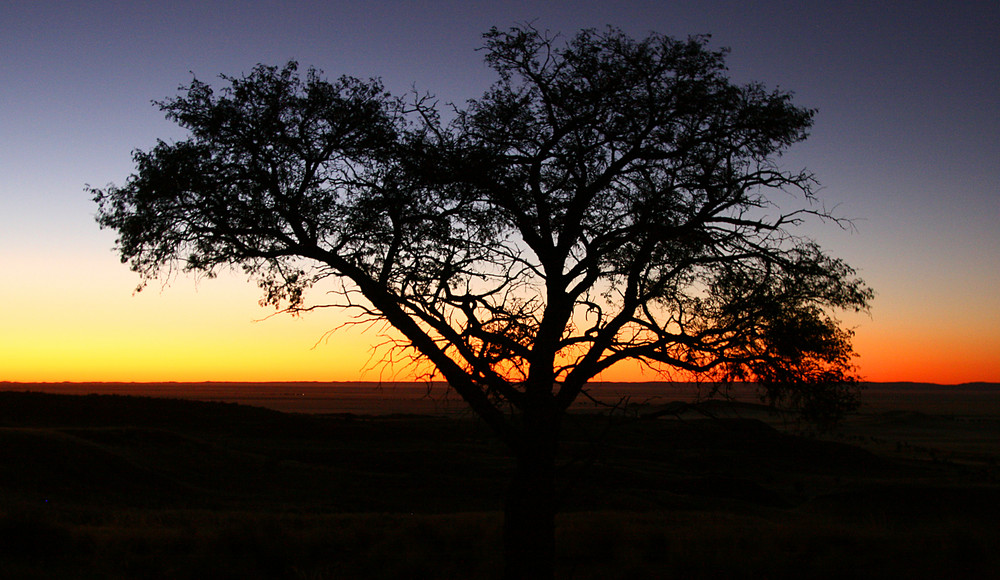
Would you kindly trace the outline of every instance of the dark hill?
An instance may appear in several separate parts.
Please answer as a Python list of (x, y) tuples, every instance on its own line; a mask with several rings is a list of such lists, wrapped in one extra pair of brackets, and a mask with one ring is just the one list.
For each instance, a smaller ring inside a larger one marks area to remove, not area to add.
[[(100, 505), (239, 507), (269, 510), (289, 507), (322, 512), (445, 512), (500, 509), (510, 458), (484, 426), (471, 419), (416, 416), (376, 417), (345, 415), (332, 416), (289, 414), (236, 404), (108, 395), (58, 395), (0, 391), (0, 470), (8, 475), (0, 483), (6, 497)], [(793, 506), (818, 495), (843, 491), (843, 482), (901, 477), (900, 467), (851, 445), (783, 434), (760, 420), (736, 417), (645, 420), (574, 414), (567, 422), (561, 487), (565, 489), (564, 510), (684, 507), (694, 509), (715, 504)], [(724, 416), (726, 410), (715, 404), (711, 411)]]
[[(138, 397), (0, 392), (0, 578), (480, 578), (495, 578), (499, 569), (500, 507), (512, 461), (483, 425), (471, 419), (418, 416), (296, 415), (240, 405)], [(580, 414), (567, 417), (558, 486), (561, 498), (559, 570), (562, 578), (659, 578), (666, 571), (695, 578), (998, 577), (1000, 542), (995, 525), (1000, 499), (997, 485), (962, 465), (939, 461), (892, 460), (852, 445), (782, 432), (771, 426), (763, 409), (714, 403), (699, 412), (666, 413), (653, 418)]]

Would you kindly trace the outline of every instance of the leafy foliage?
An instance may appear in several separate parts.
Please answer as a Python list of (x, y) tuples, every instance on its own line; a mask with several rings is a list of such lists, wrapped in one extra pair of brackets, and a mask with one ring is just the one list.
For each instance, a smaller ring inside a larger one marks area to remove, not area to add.
[[(297, 311), (322, 305), (306, 303), (305, 290), (329, 276), (341, 279), (342, 306), (360, 309), (366, 317), (385, 320), (479, 412), (512, 441), (502, 410), (538, 406), (562, 413), (592, 378), (620, 361), (637, 358), (662, 371), (679, 370), (719, 380), (759, 381), (769, 400), (798, 402), (813, 415), (835, 417), (850, 407), (854, 377), (849, 332), (840, 329), (829, 308), (864, 310), (873, 295), (850, 267), (791, 231), (807, 217), (835, 219), (819, 207), (811, 174), (785, 171), (775, 162), (787, 147), (805, 138), (815, 111), (793, 106), (789, 93), (733, 83), (726, 77), (725, 52), (709, 50), (706, 36), (679, 40), (654, 34), (637, 42), (618, 30), (586, 30), (565, 41), (527, 26), (485, 33), (485, 61), (498, 72), (498, 83), (444, 124), (430, 97), (392, 98), (377, 81), (343, 77), (330, 83), (312, 68), (301, 78), (293, 61), (282, 68), (260, 65), (244, 77), (221, 77), (228, 84), (219, 92), (197, 79), (159, 107), (191, 134), (188, 139), (135, 152), (136, 173), (123, 185), (91, 190), (99, 206), (98, 223), (119, 233), (117, 250), (146, 281), (175, 266), (212, 275), (220, 267), (239, 265), (264, 289), (263, 302)], [(774, 203), (776, 193), (797, 195), (801, 206), (787, 211)]]

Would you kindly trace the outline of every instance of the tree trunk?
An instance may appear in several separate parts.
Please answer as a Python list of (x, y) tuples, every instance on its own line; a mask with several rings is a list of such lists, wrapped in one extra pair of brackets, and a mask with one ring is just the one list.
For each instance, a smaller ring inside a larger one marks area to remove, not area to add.
[(554, 578), (555, 542), (555, 524), (556, 500), (554, 490), (554, 445), (541, 444), (534, 448), (523, 450), (518, 454), (515, 473), (507, 493), (503, 534), (505, 566), (505, 578), (509, 580), (543, 579), (550, 580)]

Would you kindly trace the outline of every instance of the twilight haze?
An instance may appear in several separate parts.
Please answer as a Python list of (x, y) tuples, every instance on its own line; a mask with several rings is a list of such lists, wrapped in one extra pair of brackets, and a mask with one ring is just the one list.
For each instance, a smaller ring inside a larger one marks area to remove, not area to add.
[[(149, 102), (171, 96), (194, 75), (213, 84), (218, 74), (240, 75), (258, 63), (280, 65), (292, 59), (323, 70), (327, 76), (380, 77), (391, 92), (431, 91), (444, 103), (478, 97), (495, 79), (476, 50), (486, 29), (524, 22), (569, 35), (582, 28), (615, 25), (638, 39), (653, 31), (677, 37), (710, 32), (713, 47), (730, 47), (729, 67), (733, 78), (794, 91), (796, 105), (819, 109), (810, 138), (781, 159), (787, 169), (809, 168), (823, 185), (820, 198), (839, 215), (855, 219), (853, 232), (816, 222), (803, 229), (833, 255), (845, 258), (877, 292), (871, 314), (840, 316), (854, 331), (862, 376), (871, 381), (1000, 382), (1000, 4), (996, 0), (940, 2), (642, 1), (425, 1), (127, 1), (5, 1), (0, 11), (0, 329), (0, 381), (335, 381), (408, 379), (405, 368), (387, 371), (369, 357), (380, 331), (353, 328), (326, 335), (345, 319), (329, 309), (292, 318), (258, 307), (258, 289), (238, 273), (201, 281), (182, 275), (133, 295), (138, 278), (113, 254), (114, 233), (99, 230), (93, 218), (96, 209), (83, 185), (122, 184), (132, 170), (131, 151), (184, 135)], [(605, 380), (655, 380), (628, 367), (606, 373)]]

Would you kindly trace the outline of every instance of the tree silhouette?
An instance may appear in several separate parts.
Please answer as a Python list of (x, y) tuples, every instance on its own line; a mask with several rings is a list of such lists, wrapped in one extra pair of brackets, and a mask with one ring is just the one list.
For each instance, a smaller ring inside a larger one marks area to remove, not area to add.
[(485, 59), (500, 78), (482, 97), (450, 112), (446, 123), (431, 97), (392, 98), (378, 82), (345, 77), (328, 82), (314, 69), (299, 77), (295, 62), (281, 68), (259, 65), (244, 77), (224, 77), (221, 92), (196, 79), (175, 98), (158, 103), (167, 116), (191, 133), (188, 139), (133, 153), (137, 171), (122, 185), (90, 190), (99, 206), (97, 221), (118, 232), (117, 249), (144, 282), (175, 267), (210, 274), (236, 264), (259, 282), (268, 303), (295, 312), (328, 305), (307, 302), (307, 289), (335, 281), (339, 305), (395, 327), (399, 347), (428, 362), (511, 449), (517, 464), (506, 502), (504, 536), (508, 577), (552, 577), (556, 496), (553, 483), (560, 421), (590, 380), (625, 359), (718, 382), (751, 381), (770, 402), (795, 404), (815, 420), (834, 421), (855, 403), (850, 332), (840, 328), (831, 309), (865, 309), (873, 295), (850, 267), (792, 231), (804, 218), (835, 219), (818, 204), (811, 174), (781, 170), (775, 160), (791, 145), (805, 138), (815, 112), (792, 105), (789, 93), (729, 82), (724, 65), (725, 51), (709, 50), (705, 36), (679, 40), (654, 34), (638, 42), (616, 29), (583, 31), (568, 40), (522, 26), (485, 33)]

